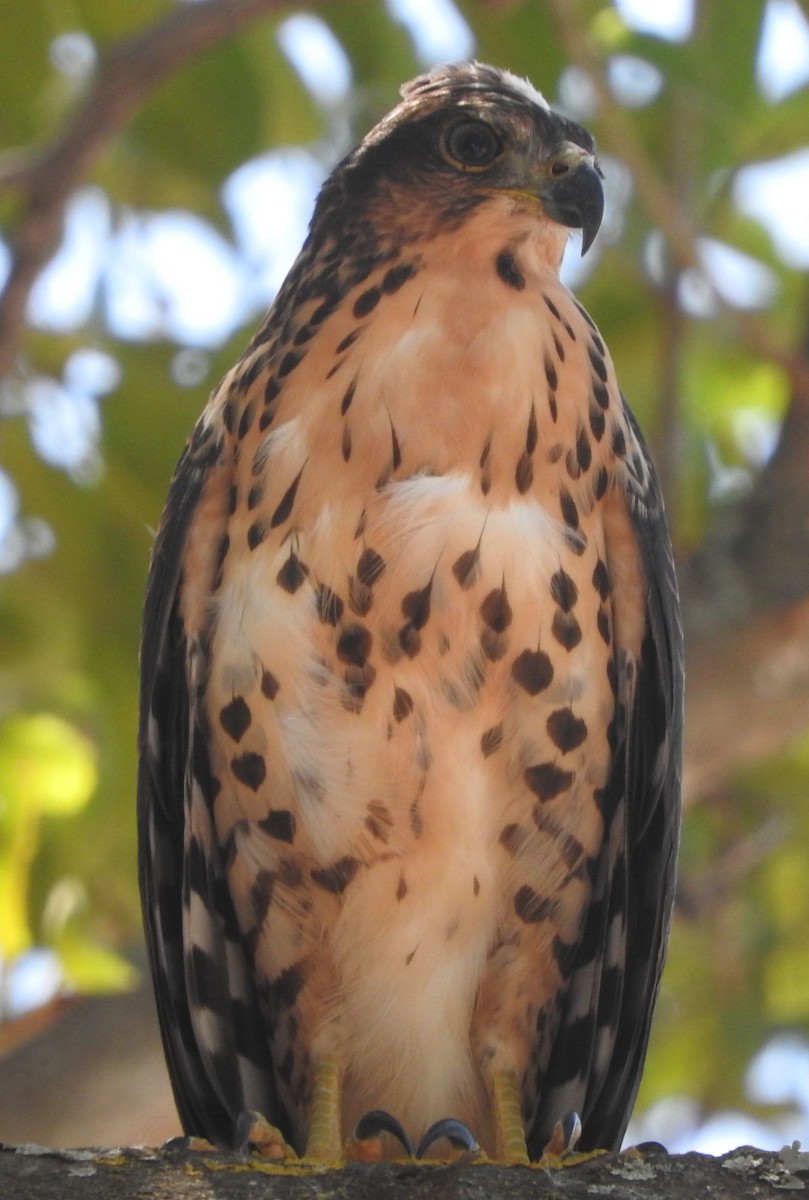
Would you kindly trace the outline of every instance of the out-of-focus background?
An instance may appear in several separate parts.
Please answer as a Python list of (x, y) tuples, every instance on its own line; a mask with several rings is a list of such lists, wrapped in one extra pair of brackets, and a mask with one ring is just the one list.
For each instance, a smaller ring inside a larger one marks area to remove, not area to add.
[(237, 355), (299, 249), (318, 186), (330, 168), (395, 100), (399, 83), (436, 62), (477, 57), (529, 76), (553, 103), (595, 131), (606, 178), (608, 214), (594, 248), (583, 260), (574, 236), (564, 273), (598, 322), (659, 463), (679, 554), (689, 645), (686, 818), (675, 928), (632, 1137), (716, 1151), (747, 1141), (771, 1147), (809, 1135), (809, 295), (809, 3), (804, 0), (325, 0), (300, 10), (268, 0), (27, 1), (0, 14), (0, 421), (0, 1139), (60, 1145), (155, 1142), (177, 1131), (140, 951), (134, 808), (138, 622), (150, 547), (174, 463), (208, 392)]

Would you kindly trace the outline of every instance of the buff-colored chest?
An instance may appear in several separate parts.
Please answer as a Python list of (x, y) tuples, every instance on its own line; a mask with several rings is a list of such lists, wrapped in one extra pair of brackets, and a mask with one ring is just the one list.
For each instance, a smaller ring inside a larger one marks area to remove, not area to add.
[(336, 1053), (346, 1065), (346, 1126), (369, 1107), (388, 1107), (418, 1130), (449, 1111), (485, 1126), (484, 1063), (495, 1062), (524, 1071), (538, 1016), (558, 985), (553, 940), (572, 941), (587, 894), (587, 866), (603, 835), (597, 798), (608, 774), (616, 697), (615, 628), (631, 654), (643, 632), (633, 625), (633, 571), (612, 579), (609, 537), (623, 522), (621, 483), (629, 433), (599, 337), (549, 272), (523, 260), (524, 286), (517, 289), (494, 271), (468, 274), (460, 260), (428, 268), (416, 255), (402, 283), (381, 272), (361, 286), (312, 338), (276, 357), (271, 381), (246, 392), (227, 416), (234, 450), (217, 558), (207, 703), (213, 773), (221, 783), (214, 810), (218, 836), (228, 848), (229, 882), (265, 993), (282, 1093), (294, 1114), (304, 1112), (313, 1058)]

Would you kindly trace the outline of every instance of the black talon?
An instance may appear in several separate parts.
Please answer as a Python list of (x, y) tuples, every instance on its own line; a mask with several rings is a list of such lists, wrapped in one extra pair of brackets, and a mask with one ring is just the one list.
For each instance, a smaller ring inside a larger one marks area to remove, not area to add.
[(384, 1132), (391, 1134), (401, 1145), (409, 1158), (413, 1156), (412, 1146), (407, 1134), (398, 1120), (391, 1114), (384, 1110), (372, 1110), (362, 1116), (356, 1126), (354, 1135), (360, 1142), (375, 1137)]
[(255, 1111), (245, 1109), (240, 1112), (237, 1118), (235, 1126), (235, 1141), (234, 1150), (238, 1153), (244, 1155), (250, 1155), (250, 1135), (254, 1125), (260, 1118), (260, 1114)]
[(667, 1156), (669, 1152), (665, 1146), (661, 1143), (656, 1141), (647, 1141), (637, 1144), (632, 1148), (640, 1153), (645, 1157), (658, 1157)]
[(416, 1151), (416, 1159), (422, 1159), (435, 1143), (443, 1138), (447, 1139), (454, 1148), (469, 1152), (477, 1152), (480, 1148), (474, 1135), (464, 1123), (454, 1118), (444, 1118), (434, 1123), (424, 1134)]
[(582, 1126), (579, 1114), (575, 1110), (566, 1114), (561, 1123), (563, 1139), (564, 1139), (564, 1151), (569, 1152), (574, 1151), (580, 1139), (582, 1131)]

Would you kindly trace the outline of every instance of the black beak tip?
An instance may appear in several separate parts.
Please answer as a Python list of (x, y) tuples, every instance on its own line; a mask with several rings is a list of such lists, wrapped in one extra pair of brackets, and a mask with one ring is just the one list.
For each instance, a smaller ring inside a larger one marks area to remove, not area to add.
[(540, 194), (547, 214), (554, 220), (568, 227), (582, 230), (582, 256), (591, 247), (600, 228), (604, 211), (604, 192), (600, 173), (591, 162), (583, 161), (567, 174), (551, 182)]

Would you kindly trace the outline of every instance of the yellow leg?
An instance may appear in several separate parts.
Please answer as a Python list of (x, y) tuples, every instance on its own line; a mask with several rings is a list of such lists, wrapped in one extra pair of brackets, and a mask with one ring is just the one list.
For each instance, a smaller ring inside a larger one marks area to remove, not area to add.
[(305, 1159), (331, 1163), (341, 1163), (343, 1159), (341, 1136), (341, 1075), (337, 1057), (327, 1057), (315, 1067), (309, 1131), (305, 1152)]
[(501, 1069), (493, 1074), (493, 1107), (496, 1143), (496, 1160), (505, 1165), (523, 1165), (529, 1163), (523, 1120), (520, 1094), (515, 1073)]

